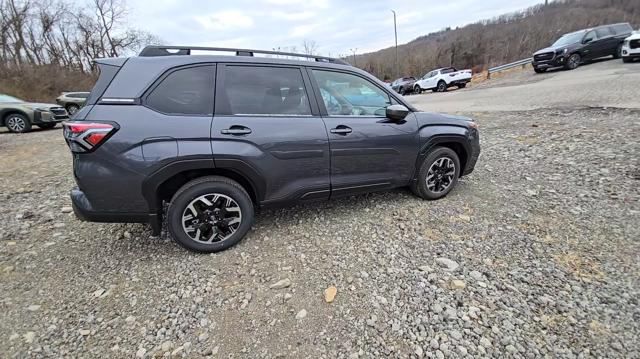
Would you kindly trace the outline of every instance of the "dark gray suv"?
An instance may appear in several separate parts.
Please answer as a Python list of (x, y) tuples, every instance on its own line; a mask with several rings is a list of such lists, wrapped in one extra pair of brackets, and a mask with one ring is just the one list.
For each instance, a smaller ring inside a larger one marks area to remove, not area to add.
[[(160, 233), (163, 218), (174, 241), (188, 249), (200, 252), (216, 252), (237, 244), (251, 228), (256, 208), (332, 198), (405, 186), (424, 199), (438, 199), (451, 192), (460, 177), (472, 172), (480, 151), (478, 130), (475, 122), (466, 118), (418, 111), (373, 76), (336, 59), (305, 55), (252, 50), (152, 46), (144, 49), (138, 57), (96, 60), (101, 74), (85, 105), (65, 127), (64, 136), (73, 154), (74, 175), (78, 186), (70, 192), (74, 210), (79, 219), (100, 222), (148, 222), (156, 234)], [(191, 55), (192, 50), (233, 51), (237, 56)], [(266, 54), (271, 57), (258, 57), (253, 54)]]

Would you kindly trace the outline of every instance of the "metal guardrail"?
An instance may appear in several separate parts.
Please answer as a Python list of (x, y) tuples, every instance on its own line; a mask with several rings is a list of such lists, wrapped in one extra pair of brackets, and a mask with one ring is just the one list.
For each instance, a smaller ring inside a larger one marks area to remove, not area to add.
[(532, 62), (532, 58), (527, 58), (518, 61), (507, 64), (502, 65), (491, 68), (488, 69), (487, 75), (487, 79), (491, 79), (491, 74), (519, 66), (524, 66)]

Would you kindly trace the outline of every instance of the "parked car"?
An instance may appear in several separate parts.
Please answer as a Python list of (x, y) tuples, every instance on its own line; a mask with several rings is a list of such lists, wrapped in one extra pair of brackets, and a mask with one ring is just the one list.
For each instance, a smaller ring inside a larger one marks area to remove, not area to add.
[(544, 72), (551, 68), (563, 67), (570, 70), (577, 68), (579, 65), (587, 61), (606, 56), (621, 57), (624, 39), (631, 35), (632, 31), (632, 27), (627, 23), (618, 23), (620, 24), (605, 25), (578, 31), (566, 34), (561, 37), (549, 47), (544, 49), (539, 50), (533, 54), (533, 59), (532, 64), (535, 72), (540, 73)]
[(640, 58), (640, 31), (636, 31), (630, 36), (625, 39), (623, 43), (622, 50), (622, 58), (625, 63), (631, 62), (635, 59)]
[(393, 90), (402, 95), (405, 95), (413, 91), (413, 87), (416, 80), (414, 77), (405, 77), (397, 79), (396, 80), (392, 82), (391, 87)]
[(71, 191), (72, 206), (79, 219), (100, 222), (149, 222), (155, 234), (159, 234), (163, 218), (173, 239), (185, 248), (200, 252), (216, 252), (237, 244), (251, 228), (256, 207), (327, 199), (408, 185), (418, 197), (430, 200), (444, 198), (456, 185), (458, 178), (472, 172), (480, 152), (478, 125), (468, 118), (419, 111), (373, 76), (340, 60), (301, 54), (297, 56), (315, 61), (254, 57), (254, 53), (280, 54), (268, 51), (207, 48), (196, 48), (202, 51), (230, 51), (237, 56), (208, 55), (190, 56), (191, 48), (151, 46), (144, 49), (138, 57), (97, 59), (100, 76), (85, 105), (65, 126), (64, 136), (73, 154), (74, 177), (78, 186)]
[(23, 133), (31, 131), (33, 124), (43, 129), (49, 129), (55, 127), (57, 123), (61, 122), (69, 118), (65, 109), (57, 105), (52, 104), (32, 103), (4, 94), (0, 94), (0, 126), (5, 126), (10, 131), (16, 133)]
[(472, 71), (468, 69), (466, 70), (458, 70), (452, 67), (443, 68), (434, 70), (426, 74), (419, 80), (415, 82), (414, 88), (414, 92), (419, 94), (426, 90), (431, 90), (435, 92), (445, 92), (449, 87), (456, 86), (459, 88), (464, 88), (471, 81), (472, 75)]
[(59, 105), (64, 107), (70, 115), (74, 115), (84, 104), (86, 100), (89, 95), (89, 92), (64, 92), (55, 100)]

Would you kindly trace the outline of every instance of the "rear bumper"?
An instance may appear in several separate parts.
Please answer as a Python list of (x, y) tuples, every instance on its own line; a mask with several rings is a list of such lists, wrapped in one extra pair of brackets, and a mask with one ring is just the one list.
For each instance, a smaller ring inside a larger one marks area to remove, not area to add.
[(71, 189), (70, 197), (71, 197), (73, 211), (77, 218), (83, 221), (109, 223), (147, 223), (151, 225), (154, 234), (159, 234), (161, 230), (161, 220), (160, 216), (156, 214), (142, 213), (105, 212), (95, 211), (87, 197), (78, 187)]

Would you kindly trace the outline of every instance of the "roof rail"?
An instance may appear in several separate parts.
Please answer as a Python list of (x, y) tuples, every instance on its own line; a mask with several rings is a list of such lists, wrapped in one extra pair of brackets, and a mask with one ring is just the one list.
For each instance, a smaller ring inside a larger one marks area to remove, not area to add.
[(180, 55), (190, 55), (193, 50), (202, 51), (234, 52), (236, 56), (254, 56), (254, 54), (260, 54), (286, 56), (313, 59), (317, 62), (333, 63), (351, 66), (346, 62), (339, 59), (316, 55), (294, 53), (274, 51), (247, 49), (226, 48), (191, 46), (171, 46), (149, 45), (144, 48), (138, 56), (145, 57), (167, 56)]

